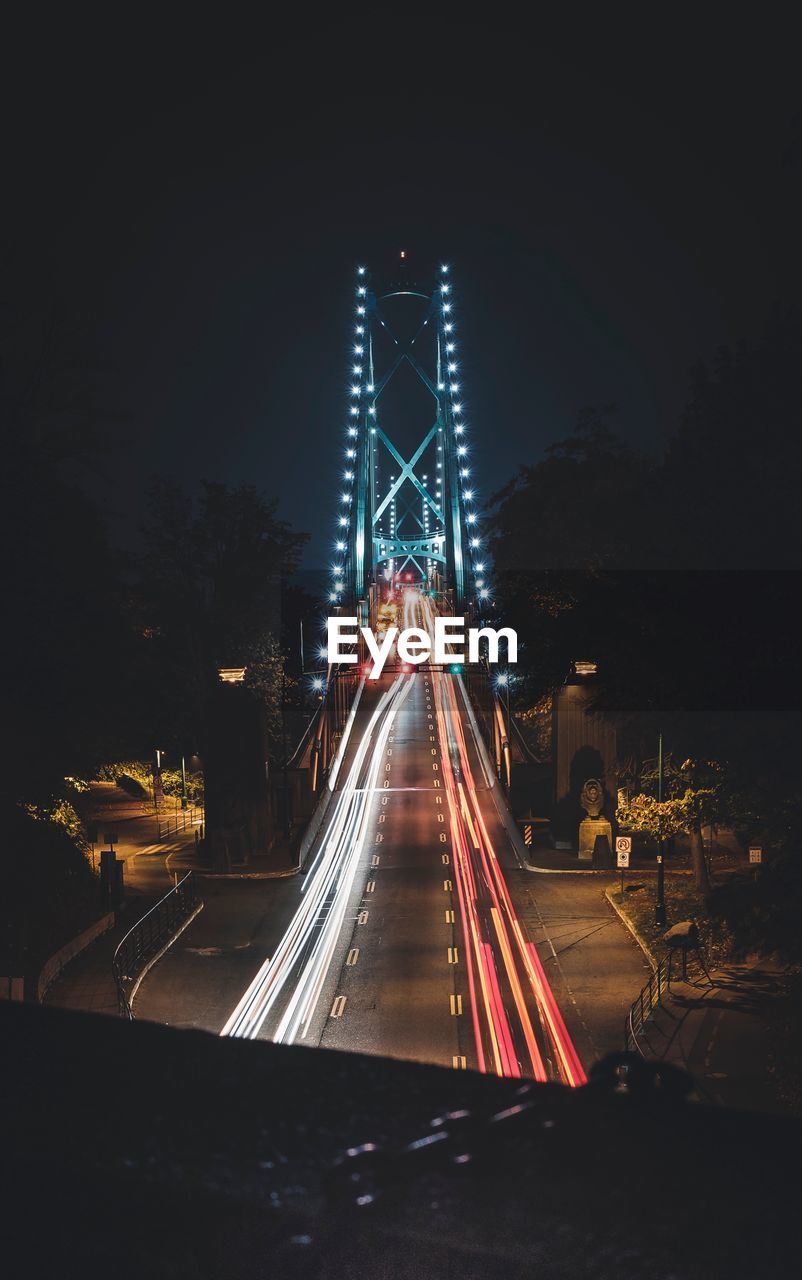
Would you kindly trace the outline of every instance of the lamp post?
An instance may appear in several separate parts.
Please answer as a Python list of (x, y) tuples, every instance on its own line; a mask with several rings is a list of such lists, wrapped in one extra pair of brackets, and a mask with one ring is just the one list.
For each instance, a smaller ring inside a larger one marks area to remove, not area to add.
[[(655, 912), (655, 924), (662, 927), (666, 922), (666, 913), (664, 893), (664, 868), (663, 839), (661, 835), (658, 840), (657, 869)], [(662, 802), (663, 796), (663, 737), (661, 731), (658, 742), (658, 802)]]
[(182, 753), (181, 760), (182, 790), (182, 795), (181, 804), (182, 810), (186, 810), (188, 806), (187, 793), (186, 772), (185, 755)]

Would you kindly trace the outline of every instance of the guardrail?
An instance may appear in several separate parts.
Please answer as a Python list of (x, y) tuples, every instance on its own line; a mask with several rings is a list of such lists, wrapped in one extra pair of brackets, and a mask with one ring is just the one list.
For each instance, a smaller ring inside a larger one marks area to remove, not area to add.
[(632, 1004), (625, 1020), (625, 1029), (624, 1046), (627, 1051), (634, 1049), (644, 1057), (637, 1038), (655, 1008), (661, 1005), (663, 992), (668, 991), (670, 984), (670, 953), (660, 961), (657, 968)]
[(112, 964), (117, 991), (120, 1016), (133, 1021), (132, 1001), (139, 983), (149, 967), (184, 925), (199, 911), (203, 904), (198, 891), (194, 875), (191, 870), (132, 927), (120, 942), (114, 954)]
[(199, 823), (203, 824), (204, 812), (202, 807), (197, 808), (193, 805), (177, 811), (163, 820), (157, 815), (157, 822), (158, 830), (157, 837), (159, 841)]

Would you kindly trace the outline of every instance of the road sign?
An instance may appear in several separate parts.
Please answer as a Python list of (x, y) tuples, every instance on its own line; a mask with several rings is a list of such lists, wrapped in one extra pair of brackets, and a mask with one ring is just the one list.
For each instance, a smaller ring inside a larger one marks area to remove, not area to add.
[(761, 865), (762, 861), (762, 854), (763, 852), (762, 847), (756, 846), (749, 847), (749, 864)]
[(631, 837), (626, 837), (618, 836), (615, 841), (617, 861), (618, 868), (629, 868), (632, 843)]

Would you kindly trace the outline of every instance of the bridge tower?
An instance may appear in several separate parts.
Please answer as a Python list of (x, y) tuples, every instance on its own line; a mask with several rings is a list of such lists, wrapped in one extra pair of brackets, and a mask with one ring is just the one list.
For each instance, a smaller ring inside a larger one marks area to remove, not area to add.
[[(391, 275), (381, 281), (362, 265), (356, 272), (352, 339), (349, 343), (349, 381), (346, 413), (344, 482), (339, 504), (329, 603), (358, 609), (366, 616), (369, 601), (412, 583), (433, 593), (444, 593), (455, 613), (477, 608), (489, 595), (471, 471), (464, 396), (460, 374), (458, 324), (449, 269), (444, 264), (422, 283), (414, 277), (406, 252), (402, 251)], [(410, 396), (410, 370), (418, 393)]]

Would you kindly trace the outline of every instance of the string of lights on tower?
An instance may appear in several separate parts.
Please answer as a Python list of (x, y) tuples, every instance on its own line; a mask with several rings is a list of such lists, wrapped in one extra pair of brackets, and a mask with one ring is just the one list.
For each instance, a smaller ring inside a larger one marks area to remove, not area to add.
[[(430, 586), (435, 582), (451, 590), (455, 607), (462, 610), (473, 602), (480, 613), (490, 593), (482, 550), (475, 490), (472, 482), (452, 287), (448, 265), (441, 266), (434, 287), (422, 288), (409, 279), (405, 252), (400, 253), (402, 278), (377, 291), (365, 266), (356, 268), (352, 339), (349, 345), (349, 365), (342, 487), (339, 498), (329, 599), (332, 605), (355, 604), (374, 583)], [(408, 361), (437, 403), (437, 419), (408, 460), (383, 429), (378, 402), (402, 362)], [(388, 319), (391, 300), (404, 295), (420, 298), (427, 308), (414, 341), (406, 345), (397, 338)], [(377, 378), (374, 368), (374, 328), (377, 324), (394, 345), (392, 362)], [(413, 342), (429, 333), (430, 361), (419, 358), (425, 341), (413, 349)], [(427, 456), (433, 459), (428, 469), (420, 472)]]

